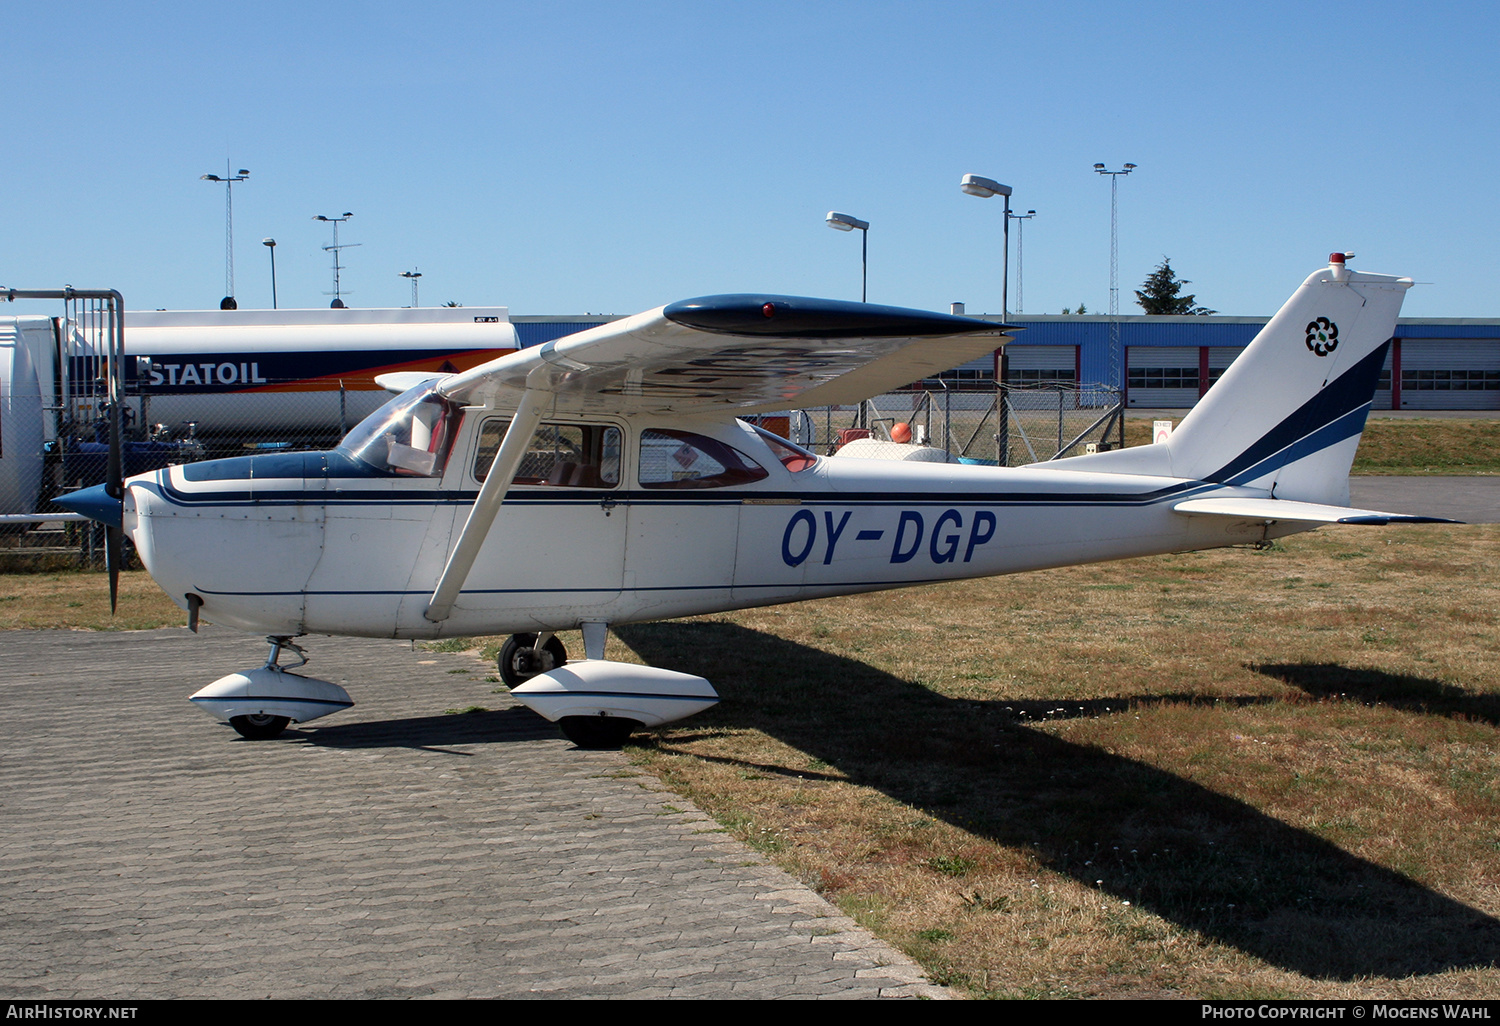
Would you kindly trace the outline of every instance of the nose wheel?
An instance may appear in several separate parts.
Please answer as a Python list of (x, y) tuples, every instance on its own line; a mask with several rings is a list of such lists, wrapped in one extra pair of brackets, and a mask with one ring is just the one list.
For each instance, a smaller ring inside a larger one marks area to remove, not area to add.
[(545, 640), (538, 644), (538, 636), (534, 634), (514, 634), (506, 641), (498, 658), (498, 671), (503, 682), (509, 687), (516, 687), (537, 675), (561, 667), (567, 663), (567, 654), (562, 642), (553, 634), (544, 635)]

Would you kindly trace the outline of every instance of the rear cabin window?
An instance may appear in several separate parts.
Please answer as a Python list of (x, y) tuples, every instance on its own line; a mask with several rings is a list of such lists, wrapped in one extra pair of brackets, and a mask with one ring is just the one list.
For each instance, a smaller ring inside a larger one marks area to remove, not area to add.
[[(587, 488), (612, 488), (620, 485), (621, 431), (613, 426), (543, 423), (533, 436), (514, 480), (515, 484)], [(481, 482), (487, 476), (510, 423), (509, 418), (491, 418), (482, 423), (479, 446), (474, 467), (474, 477)]]
[(766, 470), (738, 449), (712, 438), (689, 432), (669, 429), (648, 429), (641, 434), (639, 477), (642, 488), (709, 488), (748, 484), (769, 477)]

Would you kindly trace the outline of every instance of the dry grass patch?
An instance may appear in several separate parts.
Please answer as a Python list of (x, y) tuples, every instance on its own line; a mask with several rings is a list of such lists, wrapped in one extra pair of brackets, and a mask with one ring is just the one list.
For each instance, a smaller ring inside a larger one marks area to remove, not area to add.
[(128, 571), (120, 575), (118, 610), (111, 616), (109, 605), (108, 579), (104, 573), (83, 571), (0, 574), (0, 629), (70, 629), (136, 630), (183, 625), (187, 615), (176, 606), (144, 571)]
[[(1367, 421), (1351, 472), (1360, 475), (1464, 475), (1500, 473), (1500, 419), (1438, 419), (1373, 417)], [(1126, 419), (1125, 442), (1126, 447), (1152, 443), (1151, 419), (1131, 417)], [(1174, 411), (1168, 419), (1179, 425), (1186, 411)]]
[[(619, 630), (619, 638), (645, 661), (708, 676), (726, 698), (719, 708), (634, 750), (635, 757), (859, 919), (919, 958), (935, 978), (989, 996), (1115, 995), (1393, 997), (1499, 995), (1500, 823), (1496, 609), (1500, 528), (1335, 528), (1283, 541), (1272, 552), (1216, 551), (855, 597)], [(1429, 562), (1444, 567), (1438, 575), (1409, 569)]]

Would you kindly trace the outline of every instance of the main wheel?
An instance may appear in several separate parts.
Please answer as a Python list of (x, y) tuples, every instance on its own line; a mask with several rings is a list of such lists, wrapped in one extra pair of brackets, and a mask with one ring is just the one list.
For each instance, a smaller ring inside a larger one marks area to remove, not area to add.
[(566, 737), (582, 749), (604, 749), (620, 747), (634, 731), (641, 728), (642, 724), (635, 720), (621, 717), (587, 716), (566, 716), (557, 722)]
[(230, 725), (243, 737), (250, 740), (268, 740), (278, 736), (286, 729), (290, 722), (288, 717), (268, 715), (244, 715), (233, 717), (229, 720)]
[(567, 661), (567, 655), (561, 640), (554, 635), (539, 651), (536, 647), (537, 634), (517, 634), (511, 636), (503, 646), (498, 659), (498, 670), (502, 680), (509, 687), (515, 687), (537, 675), (565, 665)]

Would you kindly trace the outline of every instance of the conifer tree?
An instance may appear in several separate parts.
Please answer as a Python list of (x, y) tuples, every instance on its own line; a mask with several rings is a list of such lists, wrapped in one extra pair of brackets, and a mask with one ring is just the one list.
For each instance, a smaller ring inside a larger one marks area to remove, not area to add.
[(1209, 315), (1217, 311), (1196, 305), (1196, 295), (1181, 295), (1181, 289), (1191, 281), (1178, 278), (1170, 265), (1169, 258), (1164, 256), (1162, 261), (1143, 284), (1143, 289), (1136, 291), (1138, 303), (1148, 315)]

